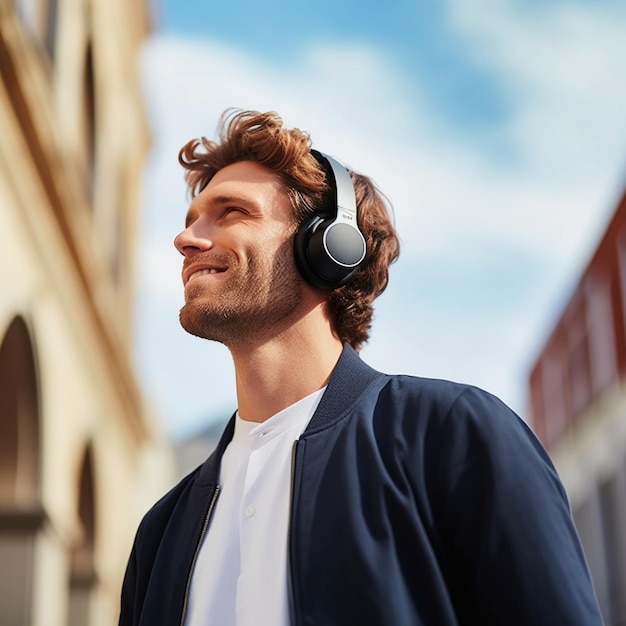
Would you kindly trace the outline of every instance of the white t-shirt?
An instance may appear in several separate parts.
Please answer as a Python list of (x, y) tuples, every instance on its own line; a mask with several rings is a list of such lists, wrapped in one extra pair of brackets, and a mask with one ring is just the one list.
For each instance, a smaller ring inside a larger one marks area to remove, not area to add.
[(185, 626), (257, 626), (261, 625), (288, 626), (290, 622), (287, 575), (287, 539), (291, 490), (291, 461), (293, 445), (305, 429), (324, 393), (322, 388), (261, 423), (246, 422), (237, 415), (234, 436), (223, 455), (220, 472), (220, 494), (193, 572)]

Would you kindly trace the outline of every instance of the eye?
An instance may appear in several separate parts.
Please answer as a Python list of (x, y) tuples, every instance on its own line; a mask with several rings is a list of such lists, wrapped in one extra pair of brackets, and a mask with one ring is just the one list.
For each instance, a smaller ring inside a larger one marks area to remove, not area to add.
[(223, 216), (226, 217), (230, 215), (243, 214), (247, 214), (247, 213), (243, 208), (236, 206), (229, 206), (224, 209)]

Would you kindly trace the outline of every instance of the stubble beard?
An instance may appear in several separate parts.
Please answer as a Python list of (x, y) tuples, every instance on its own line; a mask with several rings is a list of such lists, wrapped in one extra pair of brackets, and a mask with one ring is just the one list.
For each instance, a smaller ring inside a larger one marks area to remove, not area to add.
[(267, 340), (283, 331), (303, 300), (303, 281), (296, 269), (290, 245), (288, 250), (282, 249), (271, 259), (256, 256), (250, 257), (246, 268), (234, 262), (229, 265), (229, 274), (218, 284), (211, 287), (201, 284), (188, 286), (185, 305), (181, 308), (179, 317), (181, 325), (190, 334), (209, 340), (221, 343), (230, 348)]

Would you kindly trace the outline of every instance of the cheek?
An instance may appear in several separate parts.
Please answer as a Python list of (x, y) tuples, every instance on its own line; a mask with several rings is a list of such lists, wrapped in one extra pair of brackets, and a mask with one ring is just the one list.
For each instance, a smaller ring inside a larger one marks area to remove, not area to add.
[(280, 268), (283, 273), (288, 271), (298, 274), (294, 255), (293, 242), (291, 238), (287, 241), (283, 241), (282, 245), (276, 250), (273, 259), (273, 263), (276, 268)]
[(295, 268), (295, 261), (293, 249), (293, 237), (286, 239), (283, 232), (280, 236), (268, 241), (262, 245), (256, 244), (252, 246), (246, 251), (246, 255), (249, 260), (254, 262), (257, 267), (270, 269), (275, 268), (283, 268), (291, 267)]

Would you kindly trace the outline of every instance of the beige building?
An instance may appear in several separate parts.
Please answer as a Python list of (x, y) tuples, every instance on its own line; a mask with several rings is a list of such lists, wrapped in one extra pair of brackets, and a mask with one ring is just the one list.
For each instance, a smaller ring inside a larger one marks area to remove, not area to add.
[(132, 368), (130, 355), (133, 260), (141, 172), (149, 141), (137, 72), (137, 50), (149, 29), (149, 12), (144, 0), (0, 0), (0, 622), (5, 626), (103, 626), (116, 624), (119, 593), (124, 567), (139, 517), (172, 481), (172, 458), (155, 420), (142, 399)]
[(529, 386), (533, 427), (549, 450), (569, 494), (573, 514), (585, 551), (606, 626), (626, 626), (626, 195), (624, 195), (596, 249), (544, 345), (530, 373)]

